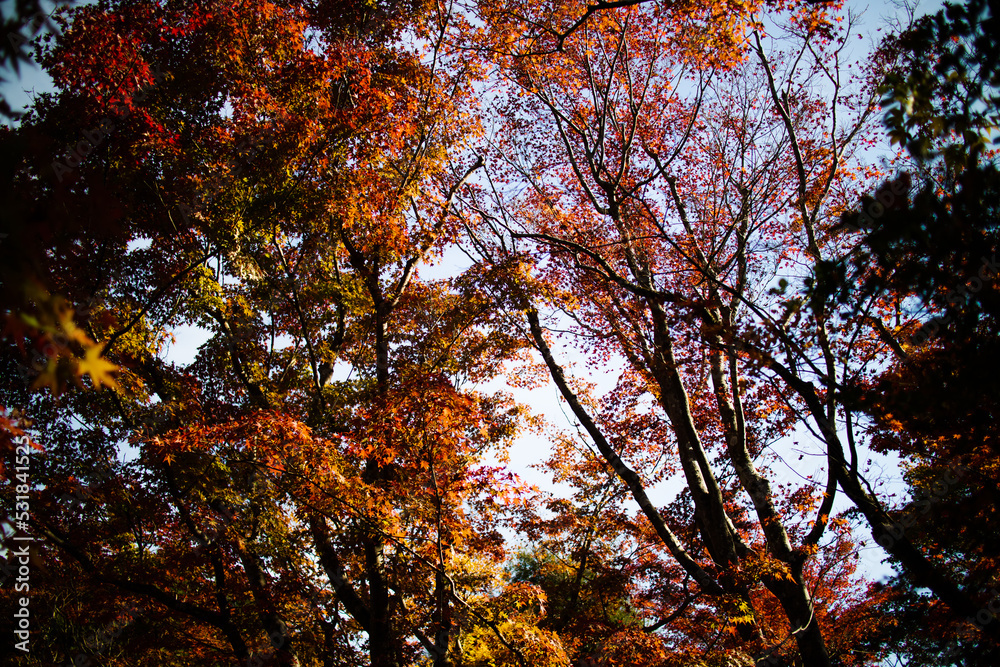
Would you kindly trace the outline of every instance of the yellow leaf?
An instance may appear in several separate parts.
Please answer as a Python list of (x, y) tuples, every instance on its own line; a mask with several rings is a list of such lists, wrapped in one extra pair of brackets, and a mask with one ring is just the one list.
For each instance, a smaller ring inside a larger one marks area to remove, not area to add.
[(104, 347), (104, 343), (87, 346), (84, 359), (78, 362), (76, 371), (78, 376), (89, 374), (95, 388), (99, 388), (103, 385), (112, 388), (118, 387), (111, 373), (117, 370), (116, 366), (100, 356)]

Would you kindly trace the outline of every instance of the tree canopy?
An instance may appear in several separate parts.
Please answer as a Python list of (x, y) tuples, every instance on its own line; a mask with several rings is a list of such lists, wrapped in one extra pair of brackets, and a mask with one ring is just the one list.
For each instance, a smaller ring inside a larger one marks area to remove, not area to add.
[[(3, 607), (4, 659), (26, 665), (559, 666), (990, 664), (1000, 648), (997, 523), (998, 198), (995, 4), (974, 0), (917, 20), (857, 53), (860, 18), (841, 2), (545, 2), (116, 0), (56, 7), (44, 40), (11, 39), (2, 62), (12, 68), (31, 54), (55, 83), (16, 124), (4, 127), (0, 285), (3, 325), (0, 442)], [(547, 485), (529, 485), (509, 457), (528, 443)], [(532, 387), (555, 392), (567, 419), (561, 424), (525, 399)], [(19, 2), (6, 25), (40, 30), (39, 5)], [(859, 557), (875, 548), (890, 577)], [(202, 343), (186, 357), (176, 347), (199, 335)]]

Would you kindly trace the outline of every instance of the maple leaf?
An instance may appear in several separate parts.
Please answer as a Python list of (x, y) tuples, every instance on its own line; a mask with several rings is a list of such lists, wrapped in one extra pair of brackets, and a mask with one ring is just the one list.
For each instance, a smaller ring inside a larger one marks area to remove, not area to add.
[(101, 356), (105, 343), (88, 346), (83, 359), (77, 362), (76, 374), (79, 378), (88, 373), (95, 388), (99, 388), (103, 386), (113, 389), (118, 386), (111, 374), (117, 370), (116, 366)]

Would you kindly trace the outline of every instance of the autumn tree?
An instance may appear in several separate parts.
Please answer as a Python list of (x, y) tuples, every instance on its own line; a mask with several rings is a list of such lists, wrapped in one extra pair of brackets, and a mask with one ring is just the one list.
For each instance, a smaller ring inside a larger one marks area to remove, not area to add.
[[(35, 662), (281, 665), (688, 665), (877, 664), (901, 626), (886, 613), (907, 600), (897, 589), (865, 586), (859, 575), (848, 502), (907, 575), (941, 601), (930, 618), (946, 633), (953, 614), (976, 614), (991, 563), (973, 564), (984, 548), (941, 538), (941, 527), (971, 496), (917, 531), (899, 531), (900, 510), (882, 496), (866, 462), (870, 450), (894, 451), (928, 424), (890, 395), (876, 405), (859, 397), (900, 353), (900, 302), (914, 290), (907, 277), (945, 235), (906, 249), (897, 284), (878, 290), (886, 271), (856, 215), (859, 191), (878, 201), (904, 187), (858, 154), (877, 139), (878, 83), (898, 64), (896, 40), (863, 61), (851, 60), (856, 20), (837, 3), (553, 2), (167, 2), (101, 2), (55, 13), (58, 34), (39, 54), (57, 89), (0, 139), (12, 149), (4, 188), (4, 373), (0, 402), (19, 411), (0, 425), (5, 439), (26, 433), (45, 450), (31, 457), (32, 512), (18, 530), (42, 539), (31, 552)], [(522, 386), (542, 376), (553, 383), (573, 416), (576, 433), (534, 432), (550, 451), (545, 465), (567, 494), (526, 490), (502, 464), (528, 417), (511, 396), (475, 388), (501, 375)], [(937, 447), (988, 464), (992, 439), (972, 446), (929, 411)], [(930, 212), (943, 219), (994, 197), (995, 183), (985, 180)], [(955, 324), (978, 336), (994, 313), (985, 290), (975, 311), (956, 313)], [(204, 336), (193, 359), (166, 360), (175, 338), (187, 332)], [(471, 256), (469, 270), (431, 279), (429, 263)], [(533, 543), (514, 557), (504, 547), (511, 530)], [(5, 485), (0, 508), (12, 515), (17, 495)], [(908, 473), (915, 486), (932, 482), (919, 464)], [(970, 418), (985, 435), (989, 409)]]
[[(410, 664), (429, 654), (437, 665), (451, 664), (461, 618), (507, 642), (503, 629), (466, 600), (480, 580), (456, 569), (474, 552), (485, 568), (503, 552), (493, 519), (515, 495), (515, 481), (482, 461), (499, 453), (518, 428), (517, 408), (460, 386), (489, 377), (522, 344), (494, 326), (486, 298), (471, 280), (421, 280), (420, 269), (455, 238), (453, 200), (480, 163), (451, 164), (454, 148), (476, 129), (465, 113), (477, 67), (445, 48), (457, 20), (446, 3), (322, 4), (123, 2), (84, 6), (58, 16), (63, 33), (42, 59), (58, 90), (40, 101), (12, 137), (30, 146), (14, 171), (16, 202), (28, 219), (51, 220), (37, 260), (49, 290), (63, 296), (53, 332), (87, 335), (92, 382), (51, 353), (34, 373), (14, 345), (4, 351), (8, 367), (27, 366), (28, 396), (17, 383), (4, 387), (4, 405), (19, 405), (46, 453), (33, 462), (33, 483), (39, 485), (28, 530), (46, 541), (38, 550), (48, 572), (36, 584), (57, 593), (59, 579), (73, 579), (107, 611), (96, 617), (78, 596), (36, 598), (38, 616), (64, 619), (39, 638), (34, 654), (64, 661), (80, 653), (148, 661), (302, 665), (369, 661), (373, 665)], [(193, 363), (168, 363), (161, 358), (175, 327), (192, 324), (208, 334)], [(80, 641), (129, 609), (138, 609), (113, 643)], [(86, 318), (73, 317), (70, 304), (86, 304)], [(30, 234), (25, 224), (17, 229), (17, 245)], [(14, 344), (31, 333), (13, 331)]]
[[(886, 352), (875, 336), (854, 340), (854, 325), (833, 312), (808, 313), (785, 289), (798, 270), (819, 265), (845, 242), (829, 229), (851, 200), (857, 151), (873, 127), (882, 54), (846, 74), (847, 43), (854, 27), (831, 7), (790, 7), (762, 22), (753, 6), (730, 7), (724, 24), (714, 23), (720, 8), (625, 4), (595, 11), (566, 37), (562, 4), (527, 13), (483, 12), (494, 31), (493, 60), (504, 82), (494, 106), (506, 123), (494, 143), (495, 173), (481, 197), (469, 206), (496, 231), (476, 242), (484, 263), (507, 271), (514, 292), (509, 301), (582, 429), (639, 508), (649, 539), (683, 569), (689, 583), (735, 634), (732, 645), (762, 664), (794, 649), (805, 664), (820, 665), (851, 656), (851, 642), (837, 643), (837, 626), (852, 613), (836, 607), (851, 582), (828, 564), (851, 557), (850, 537), (833, 510), (839, 486), (868, 502), (867, 511), (885, 525), (891, 521), (850, 473), (858, 455), (847, 455), (838, 427), (846, 416), (833, 386)], [(817, 452), (826, 465), (801, 488), (778, 488), (768, 450), (805, 424), (815, 429)], [(547, 326), (572, 334), (588, 358), (587, 371), (598, 375), (611, 359), (625, 363), (612, 396), (597, 404), (570, 375), (546, 329), (544, 309), (560, 317)], [(686, 499), (668, 513), (651, 498), (652, 479), (677, 474), (684, 479)], [(657, 414), (670, 428), (643, 426), (645, 414)]]

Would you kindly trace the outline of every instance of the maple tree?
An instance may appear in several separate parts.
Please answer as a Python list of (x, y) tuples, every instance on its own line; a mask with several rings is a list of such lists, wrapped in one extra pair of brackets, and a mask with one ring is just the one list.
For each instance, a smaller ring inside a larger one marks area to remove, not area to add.
[[(849, 271), (842, 258), (864, 246), (850, 211), (885, 175), (859, 153), (878, 139), (878, 85), (900, 51), (893, 39), (864, 62), (849, 61), (856, 26), (838, 3), (661, 3), (237, 2), (143, 0), (67, 7), (52, 15), (59, 34), (39, 47), (39, 59), (56, 84), (1, 141), (10, 149), (3, 243), (4, 373), (0, 404), (19, 409), (0, 424), (5, 444), (26, 433), (45, 452), (31, 456), (31, 513), (17, 529), (45, 539), (32, 547), (32, 662), (105, 664), (376, 665), (874, 665), (891, 650), (878, 642), (907, 630), (897, 611), (906, 598), (891, 587), (869, 586), (857, 568), (857, 538), (840, 502), (845, 495), (878, 537), (897, 526), (899, 513), (869, 485), (865, 448), (888, 451), (901, 430), (860, 432), (857, 420), (899, 417), (893, 394), (871, 408), (853, 394), (898, 350), (884, 321), (911, 287), (900, 283), (876, 297), (865, 288), (880, 270), (867, 266), (849, 277), (867, 301), (851, 311), (833, 298)], [(937, 598), (939, 635), (979, 600), (957, 586), (954, 573), (991, 544), (945, 545), (931, 523), (896, 537), (886, 551)], [(476, 389), (499, 377), (518, 385), (552, 381), (576, 421), (577, 433), (546, 429), (508, 394)], [(544, 439), (555, 490), (528, 489), (505, 466), (508, 446), (520, 436)], [(821, 465), (796, 484), (779, 474), (793, 438)], [(165, 360), (184, 327), (205, 334), (193, 360)], [(466, 251), (470, 268), (435, 279), (428, 265)], [(16, 491), (3, 488), (0, 507), (12, 517)], [(593, 383), (611, 372), (616, 386), (604, 396)], [(559, 343), (578, 347), (575, 368)], [(0, 453), (8, 476), (14, 448)]]
[[(832, 510), (840, 486), (879, 528), (891, 520), (858, 479), (855, 450), (848, 461), (837, 423), (847, 417), (833, 388), (886, 351), (869, 324), (857, 340), (858, 321), (817, 310), (808, 314), (803, 299), (788, 294), (778, 272), (803, 265), (822, 271), (844, 242), (832, 229), (840, 211), (851, 205), (857, 147), (874, 129), (876, 101), (886, 55), (879, 52), (854, 83), (840, 69), (851, 28), (838, 26), (833, 7), (790, 8), (785, 20), (790, 53), (768, 53), (760, 24), (744, 23), (748, 42), (722, 43), (706, 58), (677, 26), (710, 20), (696, 8), (681, 8), (675, 24), (665, 21), (658, 7), (632, 6), (596, 16), (570, 36), (545, 49), (547, 29), (495, 50), (509, 92), (496, 103), (500, 117), (511, 119), (495, 145), (504, 169), (476, 204), (479, 216), (493, 224), (496, 237), (478, 242), (485, 263), (509, 265), (521, 298), (513, 300), (557, 387), (606, 464), (629, 489), (659, 549), (667, 550), (702, 595), (717, 600), (715, 613), (727, 618), (737, 646), (761, 662), (794, 642), (806, 665), (849, 657), (850, 647), (832, 648), (834, 617), (815, 594), (830, 570), (818, 566), (821, 539), (843, 530)], [(565, 322), (552, 325), (577, 336), (595, 371), (615, 356), (626, 364), (611, 398), (593, 406), (563, 368), (542, 325), (541, 304), (558, 312)], [(811, 421), (827, 468), (822, 477), (786, 496), (769, 483), (766, 452), (774, 440)], [(668, 518), (650, 498), (649, 487), (677, 471), (682, 474), (691, 497)], [(661, 411), (670, 428), (650, 431), (644, 412)], [(836, 550), (846, 537), (842, 532), (821, 551)], [(501, 22), (498, 40), (513, 32)], [(821, 79), (828, 95), (810, 88)]]
[[(503, 631), (464, 600), (480, 579), (459, 587), (456, 562), (475, 553), (484, 568), (502, 552), (492, 521), (512, 480), (482, 462), (517, 431), (516, 408), (456, 386), (486, 376), (521, 344), (500, 332), (484, 330), (490, 316), (473, 284), (418, 280), (418, 268), (455, 234), (450, 200), (478, 165), (450, 168), (448, 149), (470, 132), (461, 112), (471, 75), (461, 63), (451, 64), (442, 46), (454, 20), (445, 6), (413, 5), (370, 6), (130, 2), (86, 7), (58, 16), (64, 33), (42, 59), (60, 93), (42, 98), (16, 134), (35, 142), (14, 176), (29, 218), (69, 210), (40, 242), (49, 288), (68, 300), (93, 303), (84, 328), (106, 361), (92, 384), (112, 391), (65, 391), (65, 375), (46, 366), (33, 383), (47, 392), (15, 396), (47, 452), (32, 471), (42, 490), (34, 500), (31, 530), (48, 540), (42, 550), (52, 576), (73, 576), (110, 610), (133, 602), (147, 609), (118, 639), (129, 660), (169, 653), (172, 661), (237, 659), (245, 664), (335, 664), (358, 655), (363, 640), (372, 665), (402, 664), (430, 651), (444, 664), (454, 644), (456, 605), (502, 639)], [(211, 333), (194, 362), (182, 368), (159, 358), (174, 326), (195, 323)], [(107, 622), (57, 598), (35, 601), (39, 619), (49, 610), (73, 629)], [(73, 651), (103, 653), (54, 633), (35, 652), (72, 659)], [(182, 641), (148, 642), (139, 627), (181, 628)], [(78, 153), (53, 156), (52, 148), (82, 135)], [(425, 52), (399, 45), (403, 34), (428, 46)], [(78, 324), (67, 307), (58, 325), (65, 331)], [(123, 442), (134, 452), (124, 463), (113, 454)], [(97, 465), (111, 469), (100, 481), (92, 476)]]

